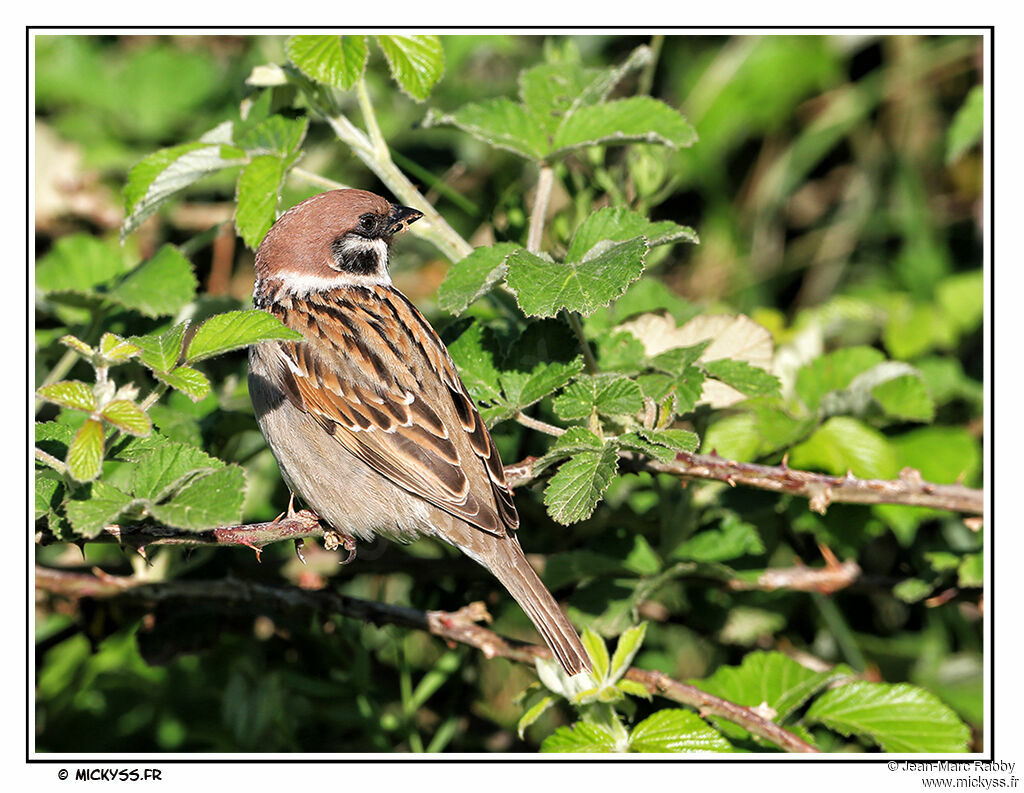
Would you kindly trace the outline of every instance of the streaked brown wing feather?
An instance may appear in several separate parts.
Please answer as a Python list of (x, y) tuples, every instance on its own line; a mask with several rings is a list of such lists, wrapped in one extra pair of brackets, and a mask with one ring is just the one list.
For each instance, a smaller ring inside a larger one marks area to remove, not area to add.
[(313, 416), (347, 450), (400, 487), (483, 530), (498, 535), (518, 527), (518, 518), (497, 450), (439, 337), (418, 311), (397, 290), (382, 287), (347, 289), (282, 300), (271, 309), (288, 325), (305, 334), (305, 342), (279, 342), (286, 396)]

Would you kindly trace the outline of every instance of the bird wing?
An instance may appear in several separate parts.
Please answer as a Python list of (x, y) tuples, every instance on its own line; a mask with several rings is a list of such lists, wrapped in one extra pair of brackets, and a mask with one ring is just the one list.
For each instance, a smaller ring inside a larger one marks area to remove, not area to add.
[(518, 517), (496, 447), (438, 335), (418, 311), (399, 291), (384, 285), (338, 289), (279, 300), (270, 308), (284, 323), (305, 335), (302, 341), (277, 342), (286, 397), (315, 418), (343, 447), (394, 484), (484, 531), (499, 536), (518, 527)]

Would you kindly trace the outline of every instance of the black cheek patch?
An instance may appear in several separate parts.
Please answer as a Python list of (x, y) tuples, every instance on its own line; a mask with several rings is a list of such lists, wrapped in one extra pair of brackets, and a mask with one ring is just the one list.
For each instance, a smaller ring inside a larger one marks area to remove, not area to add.
[(359, 249), (344, 237), (334, 240), (331, 246), (332, 254), (337, 270), (359, 275), (369, 275), (377, 273), (382, 269), (378, 250), (372, 249)]

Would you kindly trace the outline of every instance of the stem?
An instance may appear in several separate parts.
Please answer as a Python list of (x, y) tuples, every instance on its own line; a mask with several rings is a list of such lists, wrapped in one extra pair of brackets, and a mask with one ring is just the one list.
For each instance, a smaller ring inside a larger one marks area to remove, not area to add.
[(67, 475), (67, 468), (64, 462), (61, 461), (49, 454), (38, 448), (34, 449), (36, 459), (48, 465), (56, 470), (63, 475)]
[(524, 426), (552, 436), (559, 436), (565, 433), (565, 429), (555, 426), (529, 416), (520, 411), (515, 417), (516, 421)]
[(574, 333), (579, 341), (584, 358), (586, 370), (591, 374), (598, 373), (598, 364), (588, 341), (585, 336), (582, 324), (578, 315), (574, 311), (565, 310), (565, 314), (571, 329)]
[(665, 36), (662, 34), (652, 36), (650, 44), (651, 56), (644, 68), (641, 74), (637, 91), (638, 95), (645, 95), (650, 94), (657, 64), (664, 41)]
[(554, 182), (554, 174), (552, 166), (546, 163), (540, 166), (533, 208), (531, 213), (527, 246), (527, 250), (532, 253), (537, 253), (540, 249), (546, 215)]
[(376, 155), (381, 159), (390, 159), (388, 146), (381, 132), (364, 78), (360, 78), (356, 86), (358, 102)]
[(152, 405), (156, 403), (159, 399), (166, 391), (168, 387), (167, 384), (160, 382), (139, 406), (144, 411), (148, 410)]
[(290, 173), (312, 184), (332, 190), (337, 189), (344, 189), (349, 186), (299, 167), (291, 167)]

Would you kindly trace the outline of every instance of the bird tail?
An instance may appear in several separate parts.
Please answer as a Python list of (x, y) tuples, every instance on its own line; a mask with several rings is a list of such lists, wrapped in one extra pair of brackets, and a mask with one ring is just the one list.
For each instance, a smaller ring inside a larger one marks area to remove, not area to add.
[(566, 673), (571, 676), (592, 669), (590, 661), (577, 633), (553, 597), (529, 564), (515, 537), (507, 537), (496, 543), (485, 564), (505, 587), (529, 617)]

